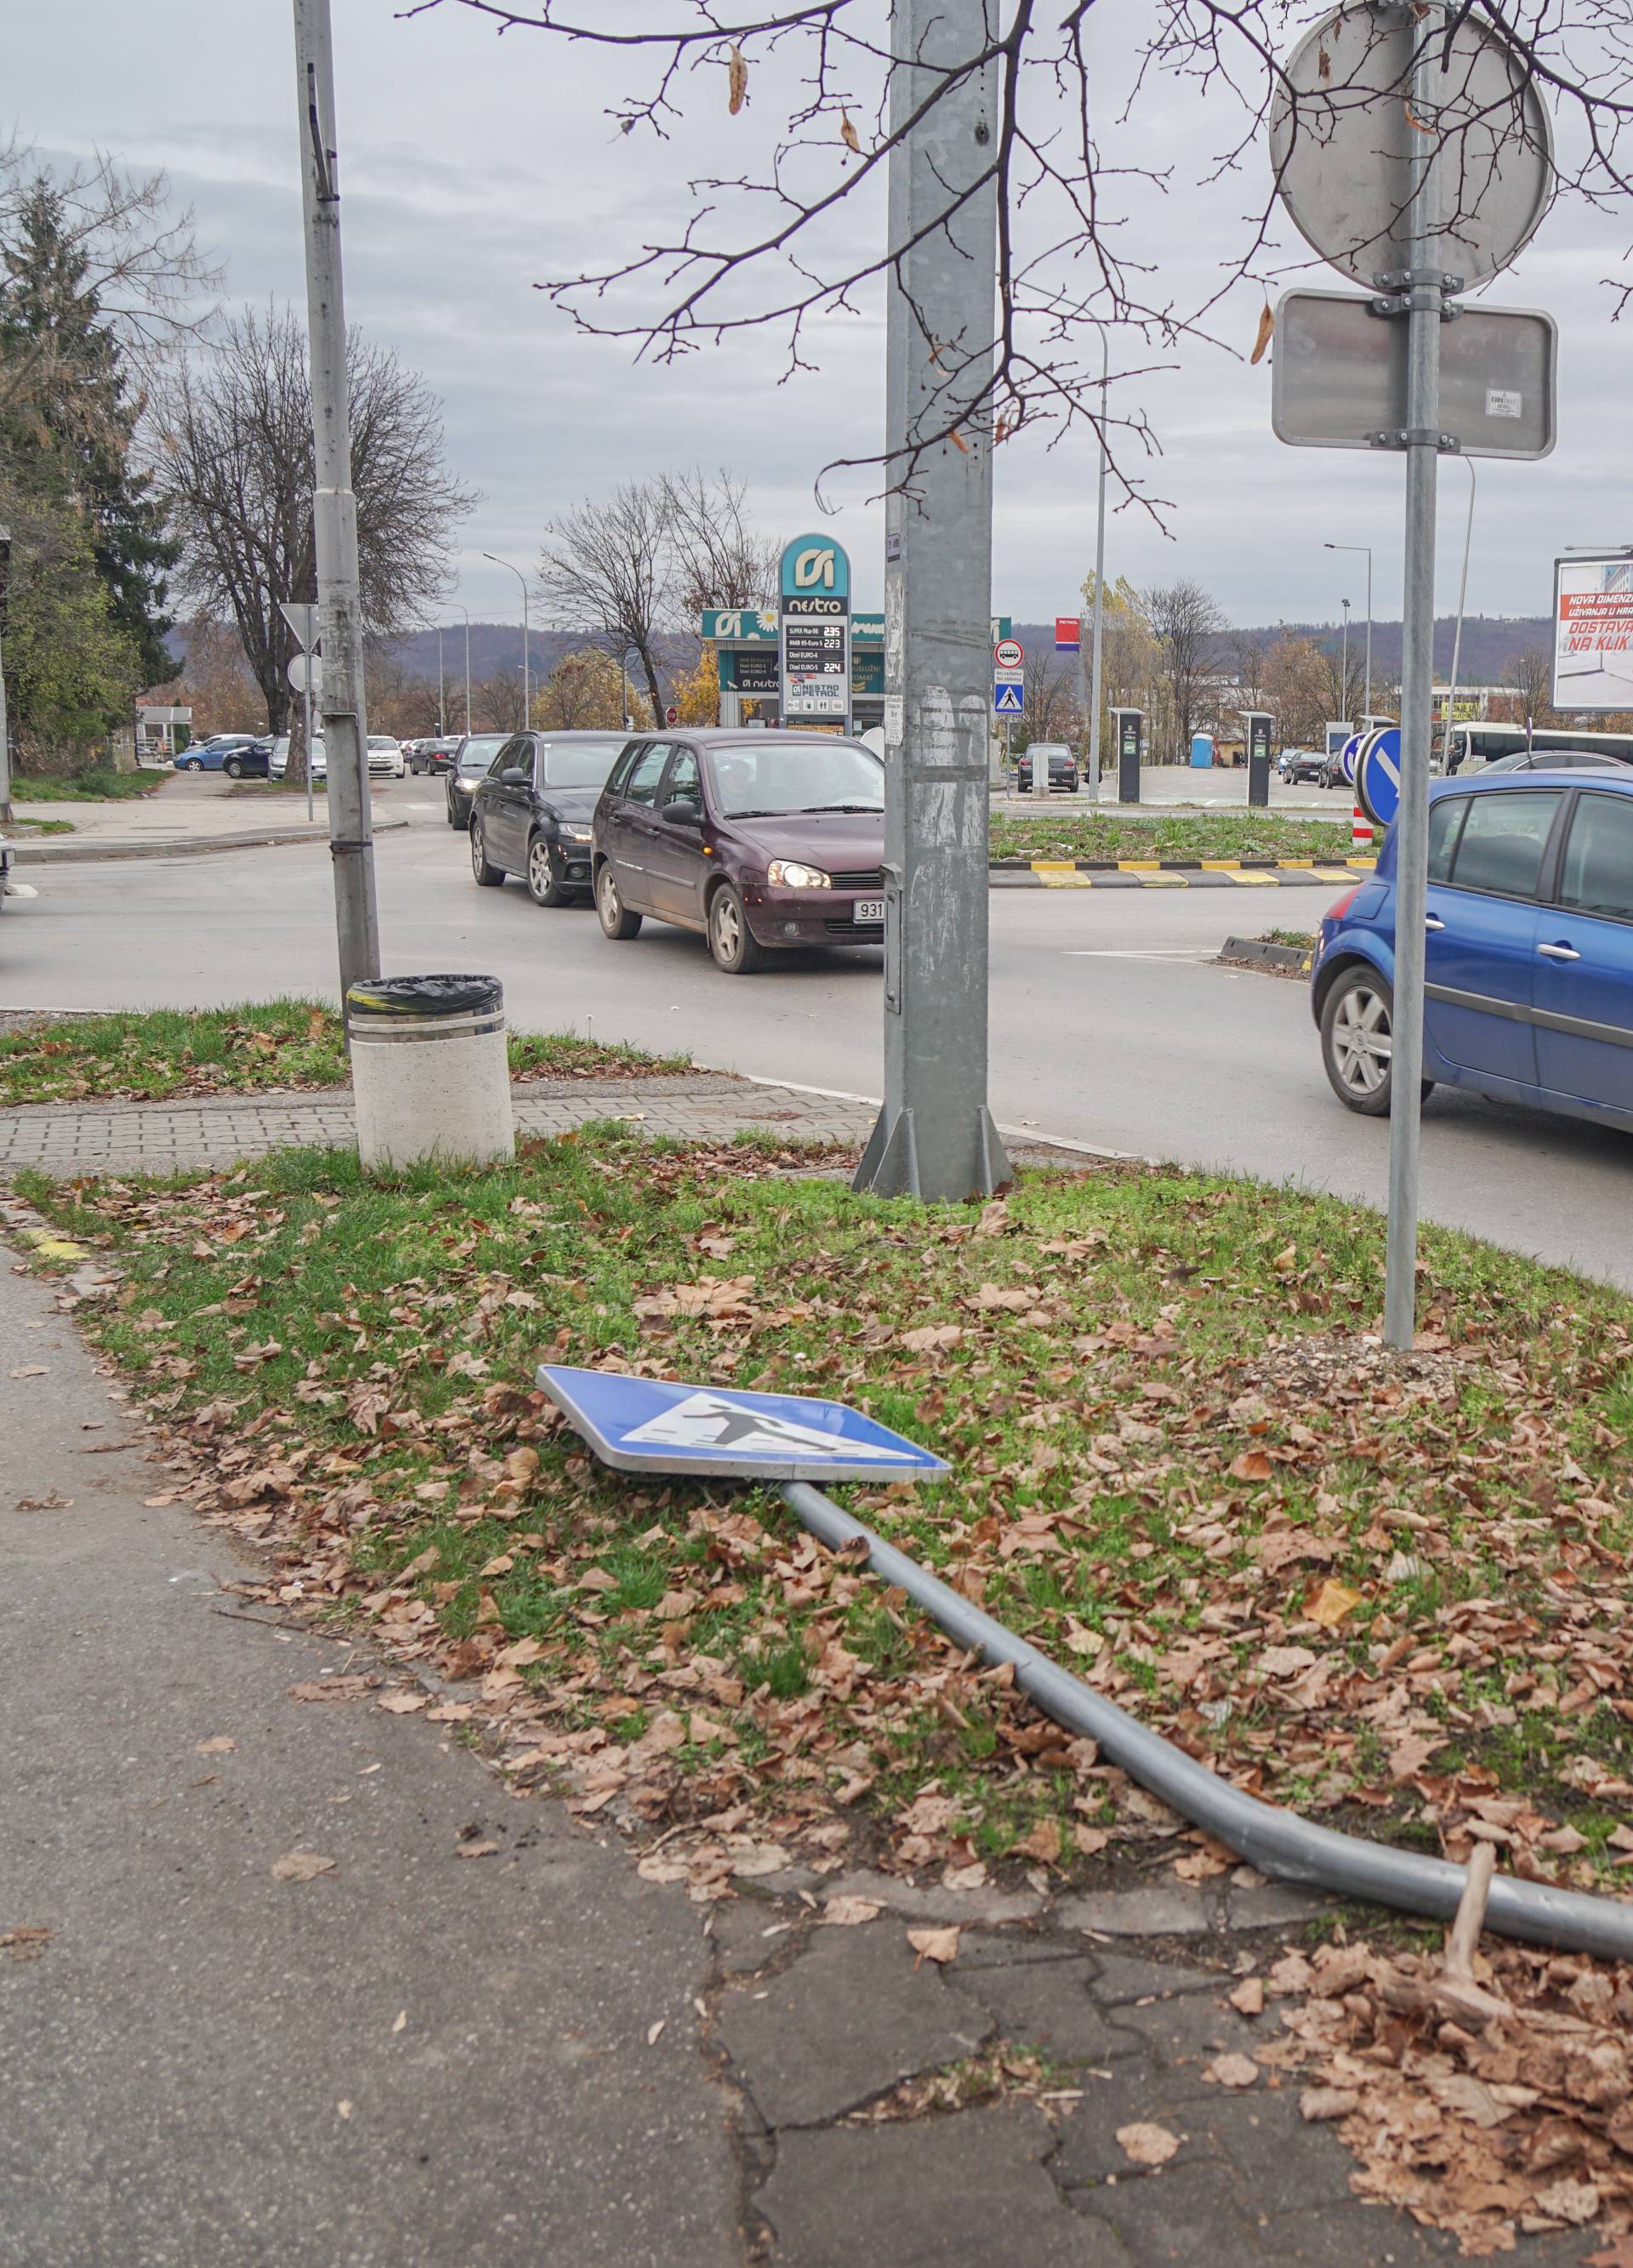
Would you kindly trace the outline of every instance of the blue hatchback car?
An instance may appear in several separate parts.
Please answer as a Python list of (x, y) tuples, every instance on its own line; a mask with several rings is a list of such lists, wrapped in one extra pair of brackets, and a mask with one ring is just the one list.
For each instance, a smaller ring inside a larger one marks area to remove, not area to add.
[[(1633, 1129), (1633, 767), (1626, 772), (1526, 771), (1437, 782), (1430, 790), (1423, 1090), (1440, 1083), (1614, 1126)], [(1311, 982), (1326, 1076), (1341, 1101), (1356, 1112), (1382, 1116), (1389, 1111), (1394, 953), (1396, 836), (1392, 828), (1373, 873), (1324, 917)]]

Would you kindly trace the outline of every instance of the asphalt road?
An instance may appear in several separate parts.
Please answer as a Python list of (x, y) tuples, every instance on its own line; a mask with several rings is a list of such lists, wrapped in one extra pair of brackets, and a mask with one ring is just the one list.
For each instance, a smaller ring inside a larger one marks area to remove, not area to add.
[[(994, 891), (992, 904), (992, 1101), (1000, 1122), (1090, 1144), (1336, 1191), (1382, 1204), (1386, 1191), (1387, 1128), (1343, 1111), (1323, 1079), (1302, 985), (1208, 965), (1226, 934), (1312, 924), (1328, 899), (1320, 889), (1161, 890)], [(379, 791), (377, 807), (408, 813), (410, 830), (382, 837), (376, 851), (386, 969), (474, 968), (501, 976), (512, 1021), (690, 1053), (703, 1064), (872, 1096), (881, 1089), (879, 954), (802, 957), (748, 979), (719, 976), (698, 939), (649, 924), (635, 941), (609, 944), (588, 909), (541, 912), (517, 885), (480, 892), (425, 781), (408, 780)], [(35, 899), (12, 902), (0, 924), (0, 1005), (74, 1008), (219, 1003), (289, 991), (333, 994), (335, 974), (328, 858), (306, 845), (218, 856), (34, 870)], [(1424, 1215), (1633, 1288), (1633, 1147), (1622, 1136), (1442, 1092), (1424, 1111)]]

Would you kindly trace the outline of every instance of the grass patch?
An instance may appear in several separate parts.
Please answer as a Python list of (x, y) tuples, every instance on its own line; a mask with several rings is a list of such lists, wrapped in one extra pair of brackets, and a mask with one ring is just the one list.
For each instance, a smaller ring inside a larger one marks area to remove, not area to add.
[(1006, 1201), (971, 1211), (859, 1197), (755, 1145), (683, 1153), (605, 1128), (528, 1147), (513, 1169), (364, 1181), (354, 1156), (287, 1152), (238, 1171), (168, 1182), (26, 1186), (52, 1219), (129, 1271), (116, 1303), (89, 1313), (92, 1331), (203, 1466), (198, 1497), (277, 1556), (275, 1595), (374, 1618), (387, 1638), (481, 1679), (486, 1706), (514, 1713), (512, 1759), (523, 1771), (569, 1766), (645, 1816), (835, 1857), (883, 1845), (887, 1864), (979, 1869), (1004, 1859), (1060, 1869), (1155, 1837), (1187, 1880), (1224, 1870), (1217, 1850), (1174, 1830), (1124, 1779), (950, 1652), (898, 1597), (802, 1537), (773, 1497), (611, 1476), (563, 1431), (531, 1379), (539, 1359), (831, 1395), (869, 1410), (947, 1454), (947, 1482), (847, 1493), (887, 1534), (1103, 1690), (1240, 1784), (1379, 1837), (1462, 1852), (1473, 1825), (1496, 1831), (1534, 1867), (1592, 1882), (1622, 1854), (1615, 1838), (1633, 1793), (1633, 1307), (1611, 1291), (1441, 1231), (1425, 1230), (1424, 1350), (1403, 1361), (1365, 1336), (1376, 1326), (1383, 1228), (1376, 1216), (1326, 1198), (1171, 1170), (1026, 1176)]
[(54, 836), (75, 832), (72, 822), (65, 820), (43, 820), (24, 817), (15, 818), (6, 831), (13, 837)]
[[(350, 1073), (339, 1017), (324, 1005), (308, 999), (283, 998), (213, 1010), (121, 1013), (42, 1023), (0, 1036), (0, 1106), (52, 1101), (91, 1101), (228, 1094), (269, 1089), (321, 1089), (346, 1085)], [(653, 1057), (619, 1044), (587, 1042), (569, 1035), (512, 1034), (507, 1042), (513, 1078), (606, 1078), (684, 1070), (685, 1058)]]
[(990, 821), (991, 857), (1068, 859), (1223, 859), (1262, 858), (1343, 862), (1350, 851), (1347, 831), (1332, 823), (1261, 813), (1202, 813), (1142, 819), (1089, 811), (1083, 814), (1052, 811), (1031, 817), (993, 811)]
[(13, 802), (29, 805), (58, 801), (105, 801), (138, 799), (154, 793), (170, 775), (166, 773), (126, 773), (100, 770), (66, 777), (14, 778), (12, 786)]
[(1277, 927), (1260, 933), (1256, 941), (1281, 946), (1306, 952), (1313, 948), (1317, 940), (1315, 932)]

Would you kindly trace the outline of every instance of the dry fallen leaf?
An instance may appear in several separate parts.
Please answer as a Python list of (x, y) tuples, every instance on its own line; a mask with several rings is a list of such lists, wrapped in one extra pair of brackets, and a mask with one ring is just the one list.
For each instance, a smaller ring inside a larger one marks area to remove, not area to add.
[(1231, 1476), (1242, 1480), (1259, 1481), (1270, 1479), (1275, 1469), (1263, 1449), (1254, 1448), (1240, 1453), (1232, 1462), (1229, 1469)]
[(38, 1364), (31, 1364), (14, 1368), (8, 1373), (11, 1380), (20, 1380), (48, 1374), (48, 1366)]
[(880, 1903), (864, 1897), (846, 1895), (832, 1896), (826, 1901), (821, 1918), (824, 1924), (845, 1926), (861, 1925), (874, 1920), (882, 1910)]
[(494, 1841), (478, 1841), (458, 1844), (455, 1852), (456, 1857), (462, 1859), (476, 1859), (496, 1854), (501, 1846)]
[(1164, 2164), (1175, 2155), (1180, 2146), (1179, 2138), (1161, 2125), (1147, 2122), (1137, 2122), (1116, 2130), (1116, 2140), (1132, 2163), (1148, 2167), (1156, 2167)]
[(234, 1751), (237, 1744), (232, 1737), (225, 1735), (215, 1735), (196, 1743), (196, 1753), (202, 1755), (223, 1754)]
[(301, 1703), (326, 1703), (354, 1700), (363, 1697), (372, 1690), (373, 1680), (365, 1673), (340, 1674), (333, 1677), (303, 1681), (286, 1690), (288, 1697)]
[(1250, 364), (1255, 365), (1261, 360), (1270, 343), (1275, 327), (1275, 313), (1267, 302), (1262, 306), (1254, 344), (1250, 356)]
[(1325, 1580), (1305, 1602), (1304, 1612), (1308, 1617), (1325, 1627), (1335, 1627), (1363, 1602), (1363, 1594), (1333, 1578)]
[(959, 1926), (909, 1930), (906, 1933), (908, 1942), (920, 1961), (927, 1960), (939, 1964), (950, 1963), (957, 1957), (960, 1935)]
[(422, 1691), (400, 1687), (380, 1696), (376, 1706), (389, 1713), (399, 1714), (411, 1713), (427, 1708), (431, 1697)]
[(1228, 1997), (1231, 2005), (1243, 2015), (1256, 2016), (1263, 2012), (1265, 1999), (1263, 1979), (1256, 1977), (1249, 1977), (1243, 1979), (1230, 1992)]
[(399, 2034), (405, 2029), (408, 2020), (408, 2011), (404, 2009), (399, 2013), (391, 2028), (394, 2035)]
[(20, 1925), (0, 1933), (0, 1948), (11, 1960), (21, 1961), (41, 1955), (55, 1933), (44, 1925)]
[(282, 1881), (306, 1882), (335, 1869), (337, 1863), (334, 1858), (298, 1850), (282, 1855), (273, 1862), (270, 1871), (274, 1878)]
[(1304, 2090), (1300, 2096), (1300, 2110), (1304, 2120), (1312, 2123), (1332, 2122), (1345, 2117), (1358, 2108), (1361, 2097), (1356, 2091), (1333, 2087), (1312, 2087)]
[(1216, 2057), (1202, 2069), (1202, 2078), (1232, 2089), (1242, 2089), (1256, 2084), (1260, 2074), (1259, 2066), (1249, 2057), (1238, 2053), (1225, 2053)]
[(647, 2035), (647, 2043), (650, 2046), (655, 2043), (666, 2028), (668, 2019), (660, 2019), (648, 2029)]

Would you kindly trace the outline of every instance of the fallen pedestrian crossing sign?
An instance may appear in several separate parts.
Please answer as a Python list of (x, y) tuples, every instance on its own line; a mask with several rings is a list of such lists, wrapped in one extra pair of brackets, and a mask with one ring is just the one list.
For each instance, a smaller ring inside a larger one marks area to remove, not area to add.
[(939, 1476), (950, 1469), (945, 1462), (859, 1410), (825, 1399), (661, 1381), (593, 1370), (544, 1365), (536, 1371), (536, 1381), (604, 1462), (617, 1469), (782, 1480), (903, 1479)]

